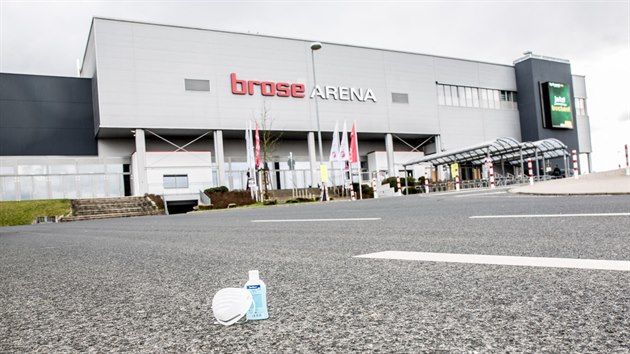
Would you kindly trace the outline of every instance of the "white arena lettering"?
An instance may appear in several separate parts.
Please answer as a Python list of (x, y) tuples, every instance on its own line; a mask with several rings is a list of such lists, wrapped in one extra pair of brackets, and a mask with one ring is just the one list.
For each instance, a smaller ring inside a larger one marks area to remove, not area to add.
[(311, 92), (310, 98), (314, 98), (316, 96), (322, 99), (331, 99), (345, 101), (359, 101), (364, 102), (369, 100), (373, 102), (377, 102), (374, 92), (370, 89), (356, 88), (325, 86), (323, 88), (318, 85)]

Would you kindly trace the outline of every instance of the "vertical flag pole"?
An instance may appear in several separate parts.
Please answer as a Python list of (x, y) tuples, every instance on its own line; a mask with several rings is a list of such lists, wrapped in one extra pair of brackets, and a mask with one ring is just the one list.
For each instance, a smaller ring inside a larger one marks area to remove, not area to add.
[(489, 168), (490, 183), (490, 187), (491, 189), (495, 189), (494, 167), (493, 165), (494, 165), (492, 158), (488, 158)]
[(351, 139), (351, 151), (353, 151), (351, 154), (351, 161), (356, 162), (358, 166), (358, 179), (359, 199), (362, 199), (362, 185), (361, 168), (359, 155), (358, 142), (358, 135), (356, 129), (356, 121), (354, 121), (352, 130)]
[(572, 150), (573, 164), (573, 169), (574, 179), (578, 179), (579, 178), (578, 173), (579, 175), (578, 169), (577, 152), (576, 150)]
[(629, 153), (628, 144), (625, 144), (625, 151), (626, 169), (626, 175), (629, 176), (630, 176), (630, 168), (629, 157)]

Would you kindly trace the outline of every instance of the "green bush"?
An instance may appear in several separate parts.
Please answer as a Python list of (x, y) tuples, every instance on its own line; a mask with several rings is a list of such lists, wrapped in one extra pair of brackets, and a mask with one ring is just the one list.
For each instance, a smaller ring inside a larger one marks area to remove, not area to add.
[[(394, 189), (395, 193), (396, 192), (398, 191), (397, 184), (397, 177), (389, 177), (381, 181), (383, 185), (388, 183), (390, 187)], [(416, 181), (413, 177), (409, 176), (408, 178), (407, 176), (407, 186), (409, 187), (413, 187), (415, 186), (417, 182)], [(401, 184), (401, 188), (405, 188), (405, 179), (401, 178), (400, 182)]]
[[(374, 196), (374, 191), (372, 187), (368, 185), (364, 184), (362, 184), (362, 190), (361, 188), (362, 196), (364, 199), (373, 198)], [(358, 193), (359, 184), (357, 183), (353, 183), (353, 188), (356, 194), (356, 197), (358, 200), (359, 196), (359, 191)]]

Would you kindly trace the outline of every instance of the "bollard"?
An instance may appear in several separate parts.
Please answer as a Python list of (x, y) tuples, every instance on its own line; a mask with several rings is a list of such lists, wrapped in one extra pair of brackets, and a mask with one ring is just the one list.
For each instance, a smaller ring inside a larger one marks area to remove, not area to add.
[(460, 181), (458, 173), (455, 177), (456, 191), (459, 191), (460, 189)]
[(489, 165), (490, 183), (490, 187), (491, 189), (495, 189), (494, 169), (492, 159), (489, 158), (488, 161)]
[(574, 179), (578, 179), (579, 178), (578, 173), (579, 175), (578, 168), (577, 154), (576, 150), (572, 150), (573, 164), (573, 169)]
[(352, 182), (349, 183), (349, 188), (351, 192), (351, 200), (354, 201), (356, 200), (355, 192), (353, 186)]
[(378, 194), (376, 178), (373, 178), (372, 181), (373, 194), (373, 198), (376, 199), (378, 198)]
[(425, 168), (425, 179), (424, 183), (425, 185), (425, 189), (426, 193), (429, 193), (430, 192), (430, 188), (429, 181), (426, 170)]
[(529, 184), (532, 185), (534, 184), (533, 171), (532, 162), (531, 158), (528, 158), (528, 166), (529, 180)]
[(400, 178), (400, 176), (395, 177), (397, 178), (397, 195), (401, 196), (402, 194)]
[(628, 146), (629, 145), (625, 144), (625, 150), (626, 168), (626, 175), (629, 176), (630, 176), (630, 166), (629, 159)]

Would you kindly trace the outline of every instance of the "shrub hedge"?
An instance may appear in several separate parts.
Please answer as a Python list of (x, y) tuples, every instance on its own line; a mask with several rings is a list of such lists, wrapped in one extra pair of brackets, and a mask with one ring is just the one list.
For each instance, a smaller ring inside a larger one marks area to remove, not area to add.
[(212, 209), (222, 209), (226, 208), (231, 204), (235, 204), (238, 206), (250, 205), (256, 202), (253, 200), (249, 191), (230, 191), (226, 186), (219, 186), (221, 187), (210, 188), (205, 190), (204, 193), (209, 197), (211, 201)]

